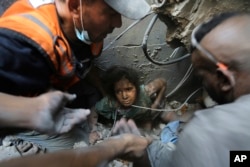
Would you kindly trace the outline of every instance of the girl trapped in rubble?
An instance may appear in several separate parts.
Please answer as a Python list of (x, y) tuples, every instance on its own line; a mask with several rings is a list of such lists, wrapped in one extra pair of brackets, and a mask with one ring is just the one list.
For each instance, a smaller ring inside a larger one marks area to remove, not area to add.
[[(166, 115), (158, 111), (154, 111), (147, 108), (155, 109), (159, 107), (165, 95), (166, 85), (166, 81), (162, 78), (158, 78), (145, 85), (144, 84), (140, 85), (138, 73), (134, 69), (121, 66), (114, 66), (107, 70), (104, 77), (104, 87), (106, 91), (107, 95), (94, 106), (91, 111), (92, 112), (90, 118), (97, 114), (105, 118), (114, 122), (122, 117), (133, 119), (140, 127), (140, 125), (147, 129), (151, 129), (152, 123), (157, 119), (155, 118), (160, 118), (164, 123), (164, 116)], [(90, 122), (90, 128), (96, 122)], [(145, 108), (139, 108), (141, 107), (147, 107)]]

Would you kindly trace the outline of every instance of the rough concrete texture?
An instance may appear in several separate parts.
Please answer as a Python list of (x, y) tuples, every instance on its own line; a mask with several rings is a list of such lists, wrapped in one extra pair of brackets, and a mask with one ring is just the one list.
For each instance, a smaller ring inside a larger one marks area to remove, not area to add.
[(166, 41), (170, 44), (183, 44), (187, 47), (189, 47), (190, 35), (194, 27), (201, 23), (201, 22), (205, 21), (209, 19), (213, 16), (222, 12), (241, 11), (250, 12), (250, 0), (182, 0), (182, 2), (169, 2), (172, 0), (162, 0), (165, 1), (161, 8), (155, 9), (156, 13), (158, 13), (161, 20), (167, 25), (168, 29), (166, 36)]
[[(123, 65), (137, 69), (139, 72), (141, 77), (140, 78), (141, 82), (146, 83), (153, 79), (159, 77), (164, 77), (167, 81), (167, 94), (174, 90), (183, 78), (187, 71), (190, 66), (190, 59), (188, 58), (182, 60), (176, 63), (165, 65), (158, 65), (151, 62), (146, 58), (143, 52), (142, 46), (142, 42), (144, 37), (145, 32), (155, 14), (152, 14), (147, 17), (134, 26), (121, 36), (120, 36), (123, 31), (128, 27), (136, 21), (123, 18), (123, 26), (119, 29), (117, 29), (105, 39), (105, 45), (104, 50), (102, 54), (98, 59), (97, 64), (100, 68), (105, 70), (112, 65)], [(148, 38), (147, 44), (148, 52), (154, 60), (166, 62), (170, 59), (172, 60), (176, 58), (181, 57), (187, 52), (183, 48), (174, 56), (170, 56), (173, 51), (170, 47), (166, 42), (165, 35), (167, 31), (167, 27), (163, 22), (158, 19), (153, 26)], [(182, 101), (198, 87), (197, 84), (192, 82), (192, 74), (187, 80), (184, 85), (172, 98)]]

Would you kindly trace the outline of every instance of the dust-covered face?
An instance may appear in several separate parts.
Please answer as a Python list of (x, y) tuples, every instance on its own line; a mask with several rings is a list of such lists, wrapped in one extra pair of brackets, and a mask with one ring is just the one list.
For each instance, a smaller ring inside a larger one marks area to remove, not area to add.
[(129, 82), (129, 80), (125, 78), (122, 79), (116, 83), (115, 84), (115, 89), (114, 87), (115, 95), (119, 103), (124, 107), (130, 107), (135, 102), (137, 95), (137, 93), (135, 85), (133, 83)]
[[(218, 103), (221, 104), (227, 103), (233, 101), (232, 93), (232, 89), (234, 85), (233, 81), (234, 79), (232, 73), (229, 69), (228, 65), (224, 61), (226, 55), (227, 59), (230, 57), (230, 53), (227, 53), (228, 47), (224, 47), (223, 45), (225, 42), (220, 43), (219, 37), (223, 38), (220, 31), (220, 34), (213, 32), (217, 30), (217, 27), (212, 30), (207, 34), (203, 38), (200, 43), (196, 41), (195, 35), (197, 31), (200, 27), (198, 27), (193, 30), (191, 38), (192, 45), (195, 49), (192, 55), (192, 62), (195, 72), (196, 76), (200, 78), (204, 87), (207, 91), (211, 98)], [(221, 31), (224, 33), (226, 31)]]
[(218, 79), (216, 73), (216, 68), (213, 69), (213, 64), (206, 59), (204, 57), (200, 52), (196, 51), (195, 50), (192, 54), (192, 62), (195, 73), (195, 75), (197, 78), (197, 80), (201, 80), (203, 86), (207, 91), (211, 98), (218, 103), (224, 103), (224, 99), (223, 94), (220, 90), (219, 86), (218, 85)]

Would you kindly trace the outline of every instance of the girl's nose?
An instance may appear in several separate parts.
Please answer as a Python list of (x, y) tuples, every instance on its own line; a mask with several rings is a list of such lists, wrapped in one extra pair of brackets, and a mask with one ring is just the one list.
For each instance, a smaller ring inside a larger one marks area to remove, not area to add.
[(124, 91), (122, 94), (122, 96), (124, 99), (127, 98), (127, 93)]

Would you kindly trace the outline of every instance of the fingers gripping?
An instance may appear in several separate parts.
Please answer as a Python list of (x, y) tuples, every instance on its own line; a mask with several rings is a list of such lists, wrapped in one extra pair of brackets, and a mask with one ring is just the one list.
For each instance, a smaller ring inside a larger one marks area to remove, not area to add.
[(65, 133), (71, 130), (75, 125), (80, 123), (86, 120), (88, 115), (90, 114), (90, 110), (88, 109), (76, 109), (64, 108), (62, 112), (58, 114), (57, 119), (56, 117), (55, 128), (56, 133)]
[(121, 120), (117, 122), (114, 128), (112, 133), (115, 134), (131, 133), (133, 134), (140, 135), (140, 133), (136, 125), (133, 120), (130, 120), (126, 121), (123, 117)]

